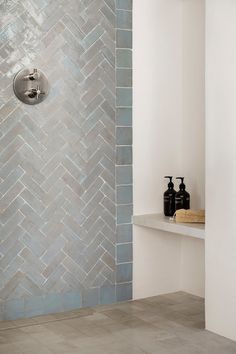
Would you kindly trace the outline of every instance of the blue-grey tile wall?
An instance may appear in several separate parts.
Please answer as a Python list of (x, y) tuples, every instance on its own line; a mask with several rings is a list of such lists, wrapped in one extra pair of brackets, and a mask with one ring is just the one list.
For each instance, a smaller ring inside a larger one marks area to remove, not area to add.
[(117, 38), (116, 36), (117, 42), (117, 48), (132, 48), (132, 31), (128, 30), (118, 29), (117, 32)]
[(132, 127), (117, 127), (116, 130), (116, 139), (117, 145), (132, 145)]
[(122, 107), (124, 108), (117, 108), (116, 113), (116, 120), (117, 126), (128, 126), (132, 127), (132, 108), (126, 108)]
[(21, 297), (20, 299), (15, 299), (9, 300), (4, 303), (4, 312), (7, 313), (7, 319), (10, 320), (15, 320), (13, 319), (24, 317), (24, 301)]
[(117, 284), (116, 289), (116, 295), (117, 301), (124, 301), (132, 299), (132, 282), (127, 282), (129, 283)]
[(96, 288), (89, 288), (91, 289), (86, 289), (83, 291), (82, 304), (83, 307), (92, 307), (98, 305), (100, 302), (100, 289)]
[(119, 9), (132, 10), (132, 0), (116, 0), (116, 5), (117, 9)]
[(119, 165), (132, 165), (132, 146), (117, 146), (116, 153), (116, 164)]
[(118, 87), (116, 91), (117, 105), (117, 107), (131, 107), (132, 105), (132, 90), (131, 88), (123, 87)]
[(117, 68), (132, 68), (132, 50), (126, 49), (117, 49), (116, 52), (116, 58), (117, 58), (116, 62)]
[(44, 314), (44, 300), (42, 296), (33, 296), (29, 297), (27, 297), (25, 298), (24, 307), (25, 316), (30, 317), (38, 316)]
[(117, 166), (116, 171), (116, 180), (118, 185), (132, 185), (133, 176), (132, 175), (132, 165), (124, 166), (120, 165), (122, 166)]
[(131, 204), (129, 205), (118, 205), (117, 208), (117, 223), (118, 225), (125, 224), (130, 224), (132, 221), (133, 210), (133, 206)]
[(121, 224), (117, 226), (117, 241), (116, 239), (117, 244), (127, 243), (132, 242), (132, 225), (130, 224)]
[(78, 308), (82, 307), (82, 298), (81, 293), (75, 292), (71, 292), (63, 294), (63, 310), (68, 311), (75, 309), (80, 309)]
[(118, 87), (132, 87), (132, 70), (127, 68), (118, 68), (116, 71), (116, 82)]
[(124, 263), (122, 264), (118, 264), (117, 267), (117, 283), (124, 283), (131, 282), (132, 280), (132, 263)]
[[(16, 1), (0, 2), (1, 23), (0, 76), (0, 195), (1, 213), (0, 220), (1, 252), (0, 267), (1, 274), (0, 291), (0, 319), (27, 317), (126, 300), (132, 297), (132, 237), (132, 76), (132, 0), (103, 0), (68, 2), (53, 0), (36, 1), (26, 0), (15, 7)], [(50, 94), (45, 102), (35, 106), (26, 106), (15, 98), (12, 88), (12, 82), (16, 72), (26, 66), (37, 67), (47, 74), (51, 87)]]
[(117, 27), (116, 36), (117, 43), (116, 54), (116, 143), (116, 192), (117, 214), (116, 247), (116, 260), (117, 264), (116, 281), (116, 295), (117, 301), (122, 301), (132, 299), (132, 223), (133, 204), (132, 185), (133, 181), (132, 172), (132, 29), (132, 1), (128, 0), (116, 0), (117, 12), (116, 23)]
[(116, 302), (116, 291), (115, 286), (110, 286), (108, 287), (102, 287), (100, 291), (100, 304), (104, 305), (108, 304), (112, 304), (112, 303)]
[(60, 293), (51, 293), (46, 295), (46, 301), (44, 301), (44, 311), (46, 314), (49, 313), (54, 313), (61, 312), (64, 310), (63, 307), (62, 300), (64, 296), (62, 297)]
[(132, 253), (132, 243), (127, 243), (123, 244), (118, 244), (117, 247), (117, 261), (120, 265), (120, 263), (132, 262), (133, 258)]
[(116, 22), (116, 24), (117, 28), (122, 29), (127, 29), (131, 30), (132, 28), (132, 12), (130, 11), (119, 9), (117, 9)]
[(132, 192), (132, 185), (120, 185), (122, 186), (117, 186), (117, 200), (116, 200), (118, 205), (123, 204), (121, 205), (128, 204), (132, 204), (133, 197)]

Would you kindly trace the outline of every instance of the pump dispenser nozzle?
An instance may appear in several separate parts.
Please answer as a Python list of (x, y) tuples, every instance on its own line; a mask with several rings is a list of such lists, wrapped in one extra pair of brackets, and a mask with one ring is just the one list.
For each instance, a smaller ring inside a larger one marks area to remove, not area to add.
[(163, 178), (168, 178), (169, 179), (168, 188), (173, 188), (174, 186), (173, 181), (172, 183), (173, 176), (166, 176)]
[(185, 190), (184, 177), (176, 177), (176, 179), (180, 179), (181, 181), (181, 182), (179, 186), (180, 190)]

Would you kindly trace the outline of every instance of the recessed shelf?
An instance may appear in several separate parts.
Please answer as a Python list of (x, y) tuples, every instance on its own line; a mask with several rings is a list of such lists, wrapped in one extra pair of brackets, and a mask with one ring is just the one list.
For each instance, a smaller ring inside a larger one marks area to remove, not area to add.
[(174, 221), (170, 221), (169, 217), (166, 217), (161, 214), (147, 214), (145, 215), (137, 215), (133, 216), (133, 224), (139, 226), (160, 230), (168, 232), (196, 238), (205, 240), (205, 224), (189, 223), (177, 223)]

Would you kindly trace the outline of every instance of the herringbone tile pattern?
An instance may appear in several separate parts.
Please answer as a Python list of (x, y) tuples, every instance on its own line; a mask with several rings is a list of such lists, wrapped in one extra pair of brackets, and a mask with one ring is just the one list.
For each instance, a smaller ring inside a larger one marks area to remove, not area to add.
[[(115, 0), (0, 0), (0, 84), (0, 208), (1, 212), (0, 277), (0, 300), (19, 298), (23, 296), (70, 291), (74, 289), (84, 290), (90, 288), (114, 284), (116, 271), (115, 258), (116, 207), (115, 200)], [(36, 67), (43, 70), (48, 77), (51, 87), (50, 96), (38, 106), (28, 106), (21, 103), (13, 96), (12, 81), (16, 72), (25, 66)]]

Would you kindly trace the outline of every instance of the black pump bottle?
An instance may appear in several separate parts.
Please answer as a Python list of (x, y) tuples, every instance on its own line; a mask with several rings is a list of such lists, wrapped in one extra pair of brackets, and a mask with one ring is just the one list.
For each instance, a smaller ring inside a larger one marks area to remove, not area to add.
[(190, 209), (190, 194), (184, 189), (186, 188), (184, 182), (184, 177), (178, 177), (175, 179), (180, 179), (181, 181), (180, 185), (179, 186), (180, 190), (176, 193), (175, 198), (175, 208), (176, 210), (183, 209)]
[(172, 181), (173, 176), (165, 176), (165, 178), (169, 178), (168, 189), (164, 194), (164, 215), (167, 216), (173, 216), (175, 212), (175, 198), (176, 192), (174, 189), (174, 185)]

